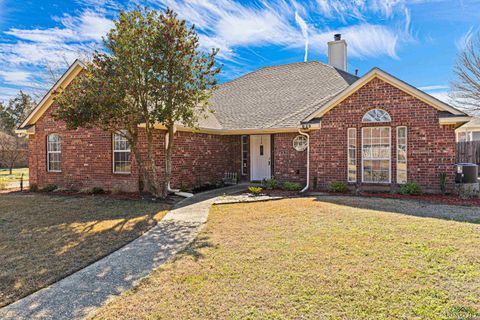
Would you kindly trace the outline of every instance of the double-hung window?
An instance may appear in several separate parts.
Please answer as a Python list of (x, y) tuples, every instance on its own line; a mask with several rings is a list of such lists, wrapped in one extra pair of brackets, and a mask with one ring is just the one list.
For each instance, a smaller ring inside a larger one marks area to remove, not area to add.
[(131, 152), (130, 145), (127, 139), (123, 133), (113, 133), (113, 172), (121, 174), (127, 174), (131, 173)]
[(391, 132), (390, 127), (366, 127), (362, 129), (362, 181), (368, 183), (390, 183), (391, 179), (390, 175), (391, 155)]
[(61, 140), (59, 134), (50, 134), (47, 138), (47, 172), (61, 172)]

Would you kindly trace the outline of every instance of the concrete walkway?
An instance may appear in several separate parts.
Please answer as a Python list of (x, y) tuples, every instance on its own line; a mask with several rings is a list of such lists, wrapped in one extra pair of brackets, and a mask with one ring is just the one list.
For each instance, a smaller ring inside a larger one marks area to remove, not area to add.
[(225, 194), (230, 194), (245, 189), (245, 184), (205, 192), (179, 202), (158, 224), (142, 236), (106, 257), (79, 271), (6, 307), (0, 309), (0, 319), (83, 319), (110, 299), (131, 288), (141, 279), (166, 262), (193, 241), (207, 220), (210, 206), (216, 201), (216, 197)]

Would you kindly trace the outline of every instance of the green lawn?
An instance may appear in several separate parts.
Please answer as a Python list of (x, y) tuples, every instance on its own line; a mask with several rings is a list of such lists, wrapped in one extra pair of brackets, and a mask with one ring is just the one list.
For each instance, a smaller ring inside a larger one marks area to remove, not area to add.
[(8, 183), (18, 181), (20, 181), (22, 173), (23, 175), (24, 173), (24, 181), (28, 181), (29, 175), (29, 169), (27, 168), (15, 168), (17, 169), (13, 169), (13, 171), (11, 175), (9, 173), (9, 169), (0, 169), (0, 184), (4, 183)]
[(56, 281), (88, 265), (138, 237), (153, 226), (163, 217), (170, 204), (147, 201), (116, 200), (100, 196), (79, 197), (29, 193), (0, 194), (0, 307)]
[(116, 299), (97, 313), (95, 319), (472, 319), (480, 317), (480, 208), (434, 205), (411, 201), (350, 197), (321, 197), (292, 199), (250, 204), (220, 205), (212, 208), (207, 225), (194, 244), (173, 261), (155, 272), (137, 287)]

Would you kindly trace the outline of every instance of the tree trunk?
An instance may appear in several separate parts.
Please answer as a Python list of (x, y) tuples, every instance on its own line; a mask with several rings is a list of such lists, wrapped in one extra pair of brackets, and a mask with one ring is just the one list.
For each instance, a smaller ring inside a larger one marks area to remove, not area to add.
[(165, 176), (163, 195), (166, 196), (170, 187), (170, 184), (172, 176), (172, 158), (174, 138), (174, 125), (167, 125), (168, 135), (168, 144), (166, 149), (165, 158), (166, 167)]
[(155, 158), (154, 141), (154, 131), (153, 124), (150, 128), (147, 124), (146, 130), (147, 138), (147, 160), (149, 164), (149, 168), (148, 173), (150, 177), (150, 181), (149, 192), (158, 197), (165, 197), (165, 195), (162, 191), (161, 185), (157, 170)]

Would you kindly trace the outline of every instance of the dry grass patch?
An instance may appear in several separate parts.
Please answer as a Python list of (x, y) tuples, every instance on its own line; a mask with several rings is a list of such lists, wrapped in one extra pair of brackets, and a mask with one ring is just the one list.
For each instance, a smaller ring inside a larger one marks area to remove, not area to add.
[[(476, 208), (438, 206), (434, 207), (409, 201), (336, 197), (324, 197), (317, 200), (313, 198), (293, 199), (270, 202), (215, 206), (211, 211), (208, 224), (196, 242), (173, 262), (160, 269), (134, 289), (97, 312), (96, 319), (389, 319), (468, 319), (480, 316), (480, 225), (400, 214), (395, 208), (401, 207), (412, 214), (429, 209), (445, 214), (445, 210), (452, 210), (450, 219), (459, 214), (466, 218), (471, 213), (459, 212)], [(383, 211), (384, 206), (391, 207), (390, 211)]]
[(133, 240), (149, 229), (164, 216), (169, 205), (156, 202), (115, 200), (104, 197), (65, 197), (35, 194), (1, 194), (0, 202), (0, 306), (7, 304), (58, 280), (73, 272), (86, 266)]
[(28, 181), (29, 177), (29, 169), (27, 168), (17, 168), (12, 170), (12, 174), (9, 173), (9, 169), (0, 169), (0, 183), (9, 183), (13, 182), (20, 181), (22, 174), (24, 175), (23, 179), (25, 180), (23, 181)]

